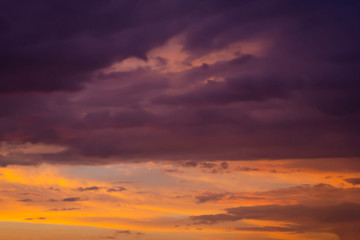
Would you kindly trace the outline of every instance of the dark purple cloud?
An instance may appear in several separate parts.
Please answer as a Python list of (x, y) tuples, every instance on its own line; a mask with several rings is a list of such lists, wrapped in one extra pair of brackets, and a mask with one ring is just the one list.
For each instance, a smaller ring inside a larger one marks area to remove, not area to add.
[(210, 168), (210, 169), (215, 167), (218, 165), (214, 163), (204, 162), (202, 163), (200, 163), (200, 167), (203, 168)]
[(348, 179), (343, 179), (348, 183), (349, 183), (353, 185), (359, 185), (360, 183), (360, 178), (346, 178)]
[[(191, 217), (195, 224), (214, 224), (229, 221), (237, 221), (245, 219), (280, 221), (293, 222), (299, 225), (295, 228), (277, 229), (270, 228), (258, 229), (264, 231), (275, 231), (298, 232), (306, 230), (306, 232), (332, 232), (339, 235), (340, 239), (344, 240), (348, 239), (345, 235), (350, 233), (354, 236), (359, 236), (360, 232), (355, 228), (352, 227), (360, 222), (360, 205), (352, 203), (343, 203), (338, 205), (320, 206), (292, 205), (266, 205), (232, 208), (226, 209), (226, 213), (220, 214), (195, 216)], [(250, 229), (239, 229), (237, 230), (248, 230)], [(351, 230), (351, 232), (346, 232), (346, 230)]]
[(107, 189), (107, 192), (121, 192), (127, 190), (125, 187), (113, 187), (115, 188), (111, 188)]
[(67, 202), (72, 202), (81, 201), (81, 199), (77, 197), (72, 197), (70, 198), (66, 198), (62, 199), (62, 201)]
[[(72, 91), (79, 90), (83, 83), (90, 81), (91, 74), (100, 68), (108, 66), (113, 62), (132, 56), (136, 56), (145, 59), (148, 50), (163, 43), (170, 37), (182, 30), (185, 25), (196, 19), (200, 9), (186, 15), (186, 5), (190, 7), (195, 4), (178, 2), (166, 3), (159, 1), (110, 1), (101, 1), (97, 0), (72, 2), (68, 1), (37, 1), (30, 3), (26, 1), (19, 0), (1, 2), (1, 54), (0, 59), (1, 65), (0, 74), (1, 78), (0, 85), (1, 92), (30, 91), (48, 91), (67, 90)], [(209, 13), (214, 11), (209, 5)]]
[(360, 203), (358, 199), (360, 199), (360, 189), (355, 187), (351, 188), (341, 188), (326, 184), (320, 183), (322, 184), (310, 185), (301, 185), (292, 187), (276, 189), (260, 192), (245, 193), (227, 192), (215, 192), (207, 191), (195, 196), (197, 203), (215, 202), (225, 200), (265, 200), (270, 199), (277, 202), (284, 203), (290, 203), (295, 201), (305, 205), (317, 205), (321, 204), (324, 205), (339, 204), (343, 202), (347, 202)]
[(43, 217), (38, 217), (36, 218), (26, 218), (23, 220), (30, 220), (28, 221), (33, 220), (43, 220), (47, 219)]
[(30, 199), (21, 199), (16, 201), (27, 203), (27, 202), (31, 202), (34, 200)]
[(120, 234), (129, 234), (132, 232), (129, 230), (119, 230), (115, 233)]
[(144, 233), (142, 232), (135, 232), (131, 230), (117, 230), (114, 234), (113, 236), (107, 236), (103, 238), (112, 239), (117, 239), (118, 235), (122, 235), (123, 234), (128, 235), (133, 234), (140, 235), (144, 235)]
[[(356, 226), (360, 223), (360, 207), (359, 203), (360, 188), (342, 188), (336, 187), (326, 184), (318, 184), (316, 185), (303, 185), (286, 188), (275, 189), (262, 192), (254, 192), (250, 193), (253, 200), (265, 200), (270, 199), (275, 202), (279, 201), (282, 204), (243, 206), (225, 209), (225, 213), (193, 216), (189, 219), (196, 225), (201, 224), (206, 225), (219, 224), (230, 221), (235, 222), (246, 219), (288, 222), (288, 226), (276, 227), (267, 226), (259, 227), (236, 227), (235, 229), (239, 231), (287, 232), (292, 233), (323, 232), (329, 232), (337, 234), (341, 240), (348, 240), (360, 236), (359, 230)], [(224, 193), (206, 192), (196, 197), (198, 203), (231, 199), (241, 199), (248, 193)]]
[(83, 192), (86, 191), (96, 191), (100, 189), (101, 188), (97, 186), (94, 186), (90, 187), (84, 187), (86, 188), (81, 187), (77, 188), (77, 191)]
[[(39, 0), (31, 2), (17, 0), (0, 3), (0, 141), (19, 146), (25, 143), (64, 146), (62, 151), (46, 153), (26, 153), (19, 151), (0, 156), (0, 167), (12, 164), (33, 165), (45, 162), (67, 164), (104, 164), (121, 161), (176, 160), (187, 161), (192, 166), (208, 160), (222, 160), (338, 158), (359, 158), (360, 120), (359, 80), (360, 66), (359, 3), (352, 1), (312, 1), (290, 2), (285, 0), (267, 1), (263, 0), (253, 1), (150, 1), (47, 1)], [(171, 60), (158, 55), (154, 57), (156, 67), (148, 66), (122, 71), (114, 69), (110, 72), (103, 69), (130, 57), (135, 57), (149, 63), (147, 52), (163, 45), (174, 36), (181, 36), (184, 52), (190, 57), (182, 64), (190, 67), (177, 71), (161, 71), (171, 65)], [(233, 58), (209, 62), (206, 57), (215, 51), (227, 49), (232, 44), (257, 43), (264, 51), (260, 54), (246, 52), (246, 46), (233, 52)], [(359, 169), (359, 160), (354, 160), (351, 167), (344, 162), (342, 169)], [(204, 61), (196, 66), (191, 61), (202, 57)], [(300, 161), (304, 165), (316, 163)]]
[(246, 196), (243, 194), (238, 194), (227, 192), (223, 193), (215, 192), (205, 192), (201, 194), (194, 197), (199, 204), (202, 203), (211, 202), (223, 200), (240, 200), (238, 199), (245, 200), (260, 200), (264, 199), (263, 197), (259, 197), (255, 196), (254, 197), (250, 196)]
[(210, 201), (216, 201), (224, 199), (225, 195), (226, 197), (228, 193), (220, 193), (206, 192), (202, 194), (195, 197), (195, 198), (197, 201), (197, 203), (204, 203)]
[(223, 82), (209, 81), (206, 85), (188, 93), (178, 96), (161, 96), (155, 99), (153, 103), (176, 105), (186, 105), (190, 106), (199, 105), (208, 105), (215, 104), (219, 105), (228, 104), (236, 102), (249, 101), (265, 101), (274, 98), (286, 98), (291, 89), (287, 89), (286, 83), (282, 83), (277, 79), (269, 79), (258, 81), (259, 80), (245, 77), (244, 79), (227, 79)]

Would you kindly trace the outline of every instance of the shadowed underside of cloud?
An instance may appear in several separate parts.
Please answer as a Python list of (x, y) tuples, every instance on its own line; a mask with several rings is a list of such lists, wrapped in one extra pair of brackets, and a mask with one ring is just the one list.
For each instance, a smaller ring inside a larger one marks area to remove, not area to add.
[[(275, 189), (262, 192), (253, 192), (250, 196), (254, 196), (253, 200), (270, 200), (281, 204), (246, 206), (225, 209), (225, 213), (194, 216), (190, 218), (194, 225), (202, 224), (205, 225), (220, 224), (224, 222), (234, 222), (246, 219), (277, 221), (288, 224), (280, 226), (261, 226), (237, 227), (234, 229), (239, 231), (266, 232), (281, 232), (296, 233), (319, 232), (325, 232), (337, 234), (341, 240), (352, 240), (356, 239), (360, 236), (360, 232), (358, 228), (360, 221), (360, 188), (339, 188), (326, 184), (318, 184), (316, 185), (303, 185), (292, 187)], [(249, 195), (249, 193), (218, 193), (206, 192), (196, 197), (198, 203), (204, 203), (208, 201), (221, 201), (236, 197), (240, 198)]]
[(127, 190), (125, 187), (113, 187), (115, 188), (111, 188), (107, 189), (107, 192), (121, 192)]
[(32, 199), (21, 199), (16, 201), (27, 203), (28, 202), (32, 202)]
[(86, 191), (96, 191), (100, 189), (101, 188), (97, 186), (94, 186), (90, 187), (84, 187), (86, 188), (81, 187), (77, 188), (77, 191), (83, 192)]
[[(343, 240), (351, 240), (356, 239), (360, 236), (360, 232), (357, 226), (360, 222), (360, 204), (359, 200), (360, 188), (337, 188), (327, 184), (319, 184), (317, 185), (304, 185), (286, 188), (275, 189), (263, 192), (252, 193), (253, 196), (259, 197), (259, 199), (271, 199), (271, 201), (279, 201), (283, 204), (244, 206), (225, 209), (225, 213), (194, 216), (190, 218), (193, 224), (201, 224), (205, 225), (220, 224), (224, 222), (234, 222), (248, 219), (259, 220), (286, 222), (287, 224), (280, 226), (263, 226), (237, 227), (236, 230), (241, 231), (285, 232), (294, 233), (321, 232), (328, 232), (336, 234)], [(229, 199), (229, 196), (243, 196), (247, 193), (238, 194), (234, 193), (212, 193), (208, 192), (197, 197), (198, 202), (217, 201)]]
[(346, 182), (351, 184), (354, 185), (359, 185), (360, 183), (360, 178), (349, 178), (345, 179)]
[(288, 204), (295, 201), (304, 205), (334, 205), (346, 202), (360, 203), (360, 188), (352, 187), (354, 188), (345, 188), (335, 187), (331, 185), (320, 183), (322, 184), (310, 185), (301, 185), (292, 187), (275, 189), (261, 192), (244, 193), (228, 192), (213, 192), (207, 191), (195, 196), (196, 203), (202, 203), (223, 201), (242, 200), (269, 200), (282, 203), (283, 204)]
[(202, 194), (195, 196), (195, 198), (197, 201), (197, 203), (202, 203), (218, 201), (225, 200), (239, 200), (237, 199), (246, 200), (260, 200), (264, 199), (263, 197), (251, 196), (247, 196), (239, 194), (229, 193), (208, 192), (206, 192), (202, 193)]
[(29, 220), (27, 221), (36, 220), (43, 220), (47, 219), (43, 217), (39, 217), (37, 218), (26, 218), (23, 220)]
[(135, 232), (131, 230), (117, 230), (113, 236), (107, 236), (104, 238), (111, 239), (117, 239), (119, 235), (124, 235), (122, 234), (128, 235), (133, 234), (140, 235), (144, 235), (144, 233), (142, 232)]
[[(103, 1), (97, 0), (72, 2), (39, 0), (31, 2), (18, 0), (0, 2), (0, 141), (5, 143), (0, 156), (0, 167), (12, 164), (32, 165), (45, 162), (67, 164), (104, 164), (123, 161), (156, 160), (190, 160), (194, 162), (209, 160), (275, 159), (296, 158), (359, 158), (360, 121), (360, 84), (358, 77), (360, 73), (359, 22), (359, 4), (355, 1), (302, 1), (298, 3), (283, 0), (269, 1), (200, 1)], [(183, 52), (149, 57), (152, 50), (162, 46), (175, 37), (179, 38)], [(130, 57), (136, 58), (144, 65), (123, 70), (116, 67)], [(63, 150), (51, 151), (45, 149), (50, 146), (58, 146)], [(25, 149), (30, 143), (38, 152)], [(356, 160), (353, 165), (359, 170), (360, 161)], [(182, 54), (188, 55), (182, 60), (175, 59)], [(157, 59), (157, 66), (151, 65), (152, 59)], [(251, 42), (255, 47), (248, 47)]]
[(71, 198), (66, 198), (62, 199), (62, 201), (67, 202), (68, 202), (82, 201), (80, 198), (76, 197), (69, 197)]
[[(352, 203), (344, 203), (336, 205), (322, 206), (290, 205), (266, 205), (250, 207), (242, 207), (226, 209), (226, 213), (213, 215), (208, 215), (194, 216), (191, 218), (195, 224), (213, 224), (226, 221), (236, 221), (244, 219), (265, 220), (288, 222), (291, 222), (300, 225), (296, 228), (280, 229), (279, 231), (297, 232), (306, 230), (309, 231), (322, 231), (326, 232), (326, 230), (339, 234), (340, 238), (346, 240), (350, 238), (342, 237), (342, 232), (346, 230), (352, 230), (351, 234), (355, 237), (360, 235), (358, 228), (354, 228), (360, 221), (360, 205)], [(274, 229), (267, 229), (271, 231), (277, 231)]]

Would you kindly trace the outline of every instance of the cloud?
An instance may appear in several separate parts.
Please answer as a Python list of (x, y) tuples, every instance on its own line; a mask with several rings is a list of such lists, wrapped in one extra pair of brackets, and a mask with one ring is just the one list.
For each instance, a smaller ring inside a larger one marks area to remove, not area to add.
[(276, 189), (271, 190), (262, 192), (255, 193), (256, 196), (269, 197), (277, 199), (281, 201), (286, 201), (290, 202), (294, 200), (303, 204), (309, 205), (332, 205), (339, 204), (342, 202), (348, 202), (359, 203), (360, 192), (360, 188), (347, 188), (335, 187), (331, 185), (327, 184), (317, 184), (315, 185), (301, 185), (292, 187)]
[(222, 169), (228, 169), (229, 165), (227, 162), (222, 162), (221, 165)]
[(182, 173), (184, 172), (178, 169), (164, 169), (163, 172), (168, 173)]
[(144, 233), (142, 232), (135, 232), (131, 230), (117, 230), (113, 236), (108, 236), (104, 238), (111, 239), (117, 239), (118, 235), (124, 235), (122, 234), (128, 235), (133, 234), (140, 235), (144, 235)]
[(242, 171), (246, 172), (255, 171), (259, 171), (261, 170), (257, 168), (243, 167), (238, 167), (234, 169), (237, 171)]
[(358, 188), (339, 188), (326, 184), (318, 184), (316, 185), (303, 185), (292, 187), (276, 189), (260, 192), (244, 193), (240, 194), (234, 193), (220, 193), (206, 192), (196, 197), (199, 203), (203, 203), (209, 201), (220, 201), (233, 198), (232, 196), (238, 197), (246, 196), (250, 194), (259, 200), (268, 200), (281, 203), (280, 204), (245, 206), (227, 208), (224, 213), (202, 215), (190, 217), (191, 222), (196, 225), (200, 224), (205, 225), (220, 224), (224, 222), (236, 222), (247, 219), (258, 220), (286, 222), (287, 226), (262, 226), (236, 227), (235, 229), (239, 231), (252, 231), (301, 233), (316, 232), (329, 232), (337, 234), (341, 240), (346, 240), (351, 239), (351, 236), (360, 236), (360, 232), (356, 226), (360, 223), (360, 204), (359, 200), (360, 192)]
[(348, 236), (360, 236), (360, 231), (356, 228), (354, 228), (360, 221), (359, 215), (360, 211), (360, 205), (352, 203), (340, 203), (342, 204), (323, 206), (289, 205), (266, 205), (232, 208), (226, 209), (226, 213), (221, 214), (196, 216), (190, 217), (195, 224), (214, 224), (229, 221), (237, 221), (245, 219), (263, 220), (292, 222), (298, 225), (295, 227), (276, 228), (272, 227), (250, 228), (237, 228), (241, 231), (252, 231), (305, 232), (332, 232), (338, 235), (341, 240), (345, 240), (349, 239)]
[(113, 188), (106, 189), (108, 190), (106, 191), (111, 193), (112, 192), (119, 192), (127, 190), (125, 187), (115, 187)]
[[(313, 207), (301, 205), (287, 205), (283, 206), (279, 205), (269, 205), (249, 207), (228, 208), (226, 214), (206, 215), (196, 216), (192, 217), (196, 224), (213, 224), (224, 221), (236, 221), (244, 219), (269, 220), (276, 221), (290, 221), (307, 226), (307, 224), (323, 224), (334, 227), (338, 224), (351, 224), (351, 222), (359, 222), (359, 204), (343, 203), (338, 205), (322, 206)], [(273, 231), (276, 229), (267, 229)], [(289, 227), (286, 231), (290, 231)]]
[(78, 210), (81, 208), (53, 208), (48, 211), (69, 211)]
[(20, 193), (20, 195), (27, 196), (31, 195), (30, 196), (32, 195), (33, 196), (38, 196), (39, 194), (35, 192), (27, 192), (23, 193)]
[(68, 202), (82, 201), (80, 198), (76, 197), (69, 197), (71, 198), (66, 198), (62, 199), (62, 201), (67, 202)]
[(302, 159), (293, 159), (290, 161), (284, 164), (284, 167), (289, 169), (293, 168), (298, 169), (314, 169), (320, 171), (347, 171), (356, 172), (360, 171), (359, 158), (355, 157), (353, 158), (325, 158), (313, 159), (309, 159), (309, 161)]
[(85, 188), (81, 187), (77, 188), (77, 191), (83, 192), (86, 191), (96, 191), (100, 189), (101, 188), (97, 186), (93, 186), (91, 187), (87, 187)]
[(261, 200), (266, 199), (260, 195), (262, 194), (259, 194), (259, 196), (247, 196), (246, 194), (225, 192), (226, 193), (217, 192), (213, 192), (207, 191), (194, 197), (196, 198), (198, 204), (209, 202), (216, 202), (224, 200)]
[(348, 183), (349, 183), (353, 185), (359, 185), (360, 183), (360, 178), (346, 178), (348, 179), (343, 179)]
[(23, 202), (31, 202), (34, 200), (30, 199), (21, 199), (16, 201)]
[(345, 188), (335, 187), (331, 185), (321, 183), (323, 184), (307, 185), (301, 185), (290, 187), (273, 189), (265, 191), (251, 192), (216, 192), (206, 191), (195, 196), (197, 203), (216, 202), (222, 201), (243, 200), (269, 200), (283, 204), (287, 204), (296, 202), (300, 204), (309, 205), (336, 205), (345, 202), (360, 203), (360, 188)]
[(188, 162), (184, 162), (183, 165), (185, 167), (197, 167), (198, 166), (198, 162), (194, 161), (186, 161)]
[(26, 218), (23, 220), (43, 220), (47, 219), (43, 217), (40, 217), (36, 218)]
[[(187, 162), (189, 167), (196, 166), (205, 161), (220, 160), (299, 159), (300, 165), (321, 169), (331, 168), (331, 164), (316, 163), (316, 158), (337, 158), (337, 165), (345, 169), (359, 169), (360, 151), (356, 143), (360, 141), (359, 80), (359, 32), (354, 23), (359, 20), (357, 2), (304, 1), (300, 4), (286, 1), (227, 1), (209, 0), (206, 5), (191, 1), (150, 2), (146, 1), (80, 1), (75, 3), (41, 1), (34, 3), (23, 3), (20, 10), (16, 1), (6, 1), (2, 9), (0, 24), (1, 39), (0, 74), (0, 138), (3, 143), (22, 146), (30, 143), (34, 149), (40, 146), (57, 146), (58, 152), (27, 152), (8, 149), (0, 156), (0, 166), (15, 165), (38, 165), (43, 163), (96, 165), (123, 162), (175, 160)], [(140, 66), (125, 66), (129, 59), (136, 59)], [(351, 166), (344, 162), (351, 158), (356, 159)], [(178, 45), (171, 45), (176, 39)]]
[(118, 234), (129, 234), (132, 232), (129, 230), (119, 230), (115, 232)]
[[(117, 3), (112, 2), (82, 1), (72, 4), (64, 2), (56, 3), (45, 1), (39, 1), (33, 4), (22, 3), (27, 12), (23, 13), (15, 2), (7, 1), (2, 10), (2, 22), (5, 27), (2, 33), (2, 52), (4, 53), (1, 57), (2, 66), (0, 88), (2, 92), (37, 91), (49, 92), (62, 90), (73, 91), (80, 90), (85, 82), (89, 82), (93, 73), (97, 70), (110, 65), (113, 62), (132, 56), (146, 59), (146, 52), (162, 43), (175, 34), (182, 30), (187, 21), (179, 16), (185, 9), (179, 9), (176, 4), (169, 4), (152, 3), (152, 12), (148, 10), (148, 3), (144, 1), (139, 5), (129, 1), (124, 1)], [(196, 13), (190, 14), (190, 19), (196, 19)], [(63, 14), (59, 9), (63, 9), (67, 14)], [(16, 39), (24, 39), (17, 42)]]
[(212, 168), (216, 167), (217, 164), (213, 163), (203, 162), (204, 163), (200, 163), (200, 167), (203, 168)]
[(195, 197), (197, 201), (197, 203), (204, 203), (210, 201), (217, 201), (223, 199), (226, 195), (227, 197), (227, 193), (218, 193), (206, 192), (202, 194)]
[(234, 78), (229, 78), (222, 82), (210, 81), (202, 87), (200, 87), (193, 91), (179, 96), (160, 96), (154, 99), (154, 103), (160, 104), (179, 105), (209, 105), (213, 104), (218, 105), (229, 104), (244, 101), (266, 101), (275, 98), (287, 98), (287, 92), (291, 92), (287, 88), (286, 84), (276, 79), (267, 79), (261, 80), (245, 77), (240, 79)]
[(259, 227), (241, 227), (235, 228), (236, 230), (241, 231), (260, 232), (286, 232), (295, 233), (293, 232), (299, 233), (303, 233), (307, 231), (314, 231), (314, 229), (310, 228), (302, 228), (296, 225), (289, 225), (282, 227), (269, 226)]

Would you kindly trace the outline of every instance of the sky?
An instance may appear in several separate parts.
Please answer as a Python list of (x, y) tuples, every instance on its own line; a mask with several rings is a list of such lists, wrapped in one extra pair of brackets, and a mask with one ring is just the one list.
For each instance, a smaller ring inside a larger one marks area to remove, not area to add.
[(360, 236), (360, 49), (360, 2), (353, 0), (304, 0), (300, 1), (278, 0), (60, 0), (2, 0), (0, 7), (0, 240), (99, 240), (103, 239), (130, 240), (358, 240)]

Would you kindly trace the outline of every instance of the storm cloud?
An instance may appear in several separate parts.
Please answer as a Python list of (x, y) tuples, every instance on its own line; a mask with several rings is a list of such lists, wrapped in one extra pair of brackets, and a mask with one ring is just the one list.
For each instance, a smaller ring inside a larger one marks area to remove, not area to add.
[[(0, 158), (0, 166), (15, 165), (35, 165), (43, 163), (95, 165), (129, 161), (188, 160), (195, 166), (203, 161), (218, 160), (296, 159), (315, 158), (359, 158), (360, 126), (359, 74), (360, 62), (359, 2), (351, 1), (311, 1), (291, 2), (283, 0), (269, 1), (205, 1), (107, 1), (25, 1), (3, 1), (0, 5), (0, 118), (0, 138), (3, 148)], [(171, 43), (176, 40), (180, 50), (176, 53)], [(29, 151), (25, 147), (33, 146), (38, 151)], [(359, 160), (353, 162), (359, 169)]]

